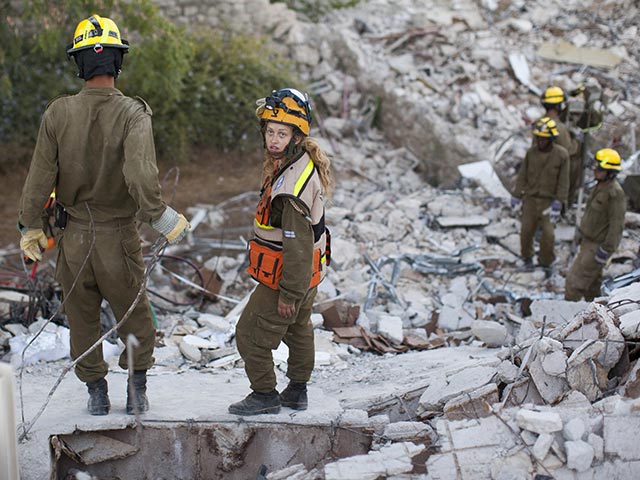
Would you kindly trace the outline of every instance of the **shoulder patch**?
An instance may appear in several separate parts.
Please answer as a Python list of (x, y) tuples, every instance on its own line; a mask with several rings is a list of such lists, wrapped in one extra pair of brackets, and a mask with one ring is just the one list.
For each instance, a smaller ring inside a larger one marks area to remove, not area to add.
[(146, 113), (151, 116), (152, 114), (152, 110), (150, 106), (148, 104), (142, 97), (136, 96), (134, 98), (143, 104)]
[(72, 96), (69, 94), (62, 94), (55, 97), (48, 102), (45, 108), (46, 111), (53, 103), (62, 98)]

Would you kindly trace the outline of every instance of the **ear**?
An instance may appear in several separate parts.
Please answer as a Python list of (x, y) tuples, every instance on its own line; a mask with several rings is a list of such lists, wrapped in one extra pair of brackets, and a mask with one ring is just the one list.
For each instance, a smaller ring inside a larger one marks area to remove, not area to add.
[(304, 136), (298, 134), (294, 134), (294, 141), (296, 145), (299, 145), (302, 141), (304, 138)]

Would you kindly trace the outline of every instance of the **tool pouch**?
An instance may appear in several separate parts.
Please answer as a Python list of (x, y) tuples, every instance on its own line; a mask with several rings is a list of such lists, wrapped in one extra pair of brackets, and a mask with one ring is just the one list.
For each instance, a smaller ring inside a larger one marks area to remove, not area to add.
[(65, 228), (68, 220), (68, 215), (66, 211), (63, 206), (58, 203), (55, 204), (54, 222), (54, 226), (63, 229)]
[(283, 259), (282, 250), (277, 250), (276, 248), (253, 239), (249, 243), (249, 266), (246, 272), (257, 281), (272, 289), (277, 289), (279, 281), (282, 275), (283, 267)]

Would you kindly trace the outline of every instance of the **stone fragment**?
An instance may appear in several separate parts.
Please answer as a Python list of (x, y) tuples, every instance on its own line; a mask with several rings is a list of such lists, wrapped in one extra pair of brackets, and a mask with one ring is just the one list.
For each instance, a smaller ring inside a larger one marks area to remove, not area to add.
[(402, 318), (395, 316), (385, 316), (387, 315), (378, 317), (378, 328), (377, 332), (388, 340), (393, 344), (400, 344), (403, 340), (403, 323)]
[(636, 362), (628, 373), (626, 381), (623, 388), (622, 393), (625, 397), (632, 398), (640, 398), (640, 362), (636, 360)]
[(567, 466), (572, 469), (581, 472), (587, 471), (591, 466), (594, 456), (594, 449), (589, 443), (579, 440), (577, 441), (569, 441), (565, 442), (565, 448), (567, 459)]
[(425, 411), (439, 411), (442, 405), (452, 398), (464, 393), (470, 392), (489, 383), (495, 375), (495, 368), (487, 366), (478, 366), (465, 369), (446, 378), (439, 381), (435, 381), (429, 385), (420, 397), (418, 410), (419, 414)]
[(202, 358), (202, 354), (199, 348), (196, 346), (183, 340), (178, 345), (181, 353), (185, 356), (184, 357), (193, 362), (200, 362)]
[(538, 461), (542, 461), (547, 455), (555, 439), (554, 435), (550, 433), (544, 433), (539, 435), (535, 443), (532, 448), (532, 452), (534, 456)]
[(422, 422), (396, 422), (388, 424), (384, 429), (382, 436), (385, 440), (395, 441), (414, 441), (426, 440), (435, 441), (437, 437), (431, 426)]
[(564, 425), (563, 430), (563, 436), (565, 440), (571, 441), (575, 441), (582, 440), (586, 432), (586, 428), (584, 423), (581, 418), (576, 417), (570, 420)]
[(552, 404), (559, 400), (569, 389), (569, 385), (563, 377), (549, 375), (544, 370), (540, 356), (537, 356), (532, 362), (531, 360), (528, 369), (529, 373), (541, 397), (548, 403)]
[(640, 309), (634, 311), (628, 312), (621, 316), (620, 317), (620, 328), (622, 333), (625, 338), (630, 339), (636, 340), (640, 339)]
[(178, 347), (171, 345), (155, 348), (153, 355), (155, 360), (154, 364), (164, 366), (179, 366), (183, 361), (181, 351)]
[(560, 331), (559, 338), (566, 347), (575, 349), (582, 345), (587, 339), (596, 340), (607, 341), (607, 347), (602, 350), (597, 359), (600, 364), (608, 370), (614, 367), (620, 359), (625, 345), (623, 336), (616, 324), (616, 319), (615, 314), (608, 310), (603, 306), (593, 302), (586, 310), (580, 313)]
[(549, 323), (559, 325), (563, 325), (569, 322), (580, 312), (586, 309), (590, 304), (590, 302), (582, 301), (574, 302), (552, 299), (537, 299), (532, 302), (530, 307), (531, 311), (531, 319), (541, 321), (545, 319)]
[(22, 334), (26, 335), (29, 331), (28, 330), (24, 325), (15, 323), (8, 323), (4, 325), (1, 327), (8, 331), (14, 336), (18, 336)]
[(508, 333), (506, 327), (502, 324), (498, 322), (485, 320), (474, 320), (471, 325), (471, 330), (474, 336), (484, 343), (488, 347), (499, 347), (505, 344), (508, 338)]
[(196, 320), (201, 326), (206, 327), (212, 331), (217, 332), (226, 333), (231, 327), (228, 320), (223, 317), (217, 315), (209, 314), (204, 313), (198, 316)]
[(456, 216), (438, 217), (436, 221), (440, 227), (444, 228), (461, 227), (467, 228), (474, 227), (480, 227), (488, 225), (490, 223), (490, 219), (488, 217), (479, 215), (471, 215), (469, 216)]
[(209, 349), (214, 349), (219, 348), (218, 342), (213, 342), (200, 337), (196, 335), (186, 335), (182, 338), (181, 343), (186, 343), (193, 346), (198, 348)]
[(520, 430), (520, 435), (525, 444), (529, 446), (533, 446), (536, 442), (538, 437), (539, 436), (534, 433), (527, 430)]
[[(608, 305), (616, 305), (615, 311), (618, 316), (621, 317), (627, 313), (638, 309), (638, 303), (633, 302), (640, 302), (640, 282), (635, 282), (627, 286), (617, 289), (611, 292), (608, 301)], [(617, 305), (622, 302), (624, 304)]]
[(588, 436), (587, 441), (592, 447), (594, 451), (594, 457), (597, 462), (601, 462), (604, 457), (604, 440), (599, 436), (591, 432)]
[(491, 464), (491, 479), (510, 480), (529, 480), (533, 471), (533, 465), (529, 454), (522, 450), (520, 450), (510, 455), (494, 458)]
[(365, 455), (358, 455), (342, 459), (324, 466), (325, 480), (340, 480), (344, 479), (359, 480), (374, 480), (381, 477), (385, 478), (389, 476), (412, 472), (413, 468), (412, 458), (422, 452), (427, 447), (407, 442), (403, 442), (384, 446), (379, 451), (371, 451)]
[(586, 341), (575, 349), (567, 361), (568, 367), (573, 367), (578, 365), (599, 355), (601, 351), (605, 348), (605, 343), (591, 339)]
[(565, 374), (567, 366), (567, 358), (566, 354), (562, 351), (554, 351), (543, 356), (541, 363), (542, 368), (546, 374), (553, 376), (560, 376)]
[(504, 360), (498, 365), (497, 370), (497, 381), (508, 384), (513, 382), (517, 380), (519, 372), (518, 367), (508, 360)]
[(446, 416), (450, 420), (460, 420), (464, 419), (486, 417), (491, 415), (490, 405), (499, 402), (497, 385), (491, 383), (468, 393), (464, 393), (451, 399), (444, 405), (443, 410)]
[(605, 455), (614, 455), (625, 461), (636, 460), (640, 460), (640, 441), (630, 441), (630, 439), (635, 439), (640, 429), (640, 416), (636, 415), (619, 415), (611, 416), (605, 415), (603, 425), (603, 429), (604, 451)]
[(583, 393), (592, 403), (602, 397), (602, 388), (605, 388), (607, 384), (607, 373), (605, 369), (596, 362), (588, 359), (587, 361), (567, 369), (567, 382), (571, 388)]
[(561, 418), (559, 414), (551, 411), (535, 411), (527, 409), (520, 409), (516, 415), (516, 421), (519, 427), (540, 434), (547, 433), (551, 433), (562, 430), (563, 426)]

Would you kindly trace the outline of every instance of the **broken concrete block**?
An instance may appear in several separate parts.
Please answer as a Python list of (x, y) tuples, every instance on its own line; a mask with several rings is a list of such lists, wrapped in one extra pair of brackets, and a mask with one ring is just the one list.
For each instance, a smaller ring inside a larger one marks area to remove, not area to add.
[(594, 457), (594, 449), (589, 443), (579, 440), (577, 441), (569, 441), (565, 442), (565, 450), (567, 458), (567, 466), (570, 468), (579, 472), (584, 472), (590, 468)]
[(324, 466), (325, 480), (340, 480), (348, 478), (354, 480), (374, 480), (378, 478), (408, 473), (413, 470), (412, 458), (422, 452), (427, 447), (408, 442), (404, 442), (382, 447), (379, 451), (371, 451), (365, 455), (358, 455), (342, 459)]
[(544, 433), (539, 435), (535, 443), (532, 448), (532, 452), (534, 456), (538, 461), (542, 461), (547, 455), (555, 439), (554, 435), (550, 433)]
[(522, 450), (519, 450), (513, 454), (505, 456), (499, 456), (498, 458), (494, 458), (491, 464), (491, 479), (498, 479), (529, 480), (533, 471), (533, 466), (532, 461), (528, 453)]
[(171, 346), (155, 347), (153, 355), (155, 360), (154, 365), (169, 366), (179, 366), (183, 361), (182, 355), (180, 350), (177, 346), (169, 345)]
[(429, 440), (429, 442), (433, 442), (438, 438), (431, 426), (422, 422), (408, 422), (396, 422), (388, 424), (384, 429), (382, 436), (384, 439), (396, 442), (399, 441), (416, 441), (420, 443), (420, 441)]
[(204, 313), (205, 314), (200, 314), (196, 320), (201, 326), (206, 327), (212, 331), (215, 332), (225, 333), (230, 330), (231, 326), (228, 320), (223, 317), (216, 315)]
[(604, 454), (614, 455), (625, 461), (634, 460), (640, 460), (640, 442), (628, 440), (637, 438), (637, 434), (640, 429), (640, 416), (636, 415), (631, 416), (623, 415), (617, 415), (615, 416), (605, 416), (603, 424)]
[(634, 311), (628, 312), (620, 317), (620, 329), (624, 337), (628, 339), (632, 339), (636, 340), (640, 339), (640, 310), (636, 310)]
[(611, 292), (608, 302), (608, 306), (616, 305), (615, 312), (620, 317), (624, 316), (627, 313), (638, 309), (638, 304), (633, 302), (640, 302), (640, 282), (635, 282), (625, 287), (619, 288)]
[(569, 322), (580, 312), (586, 309), (590, 304), (590, 302), (582, 301), (574, 302), (552, 299), (537, 299), (532, 302), (530, 307), (531, 311), (531, 319), (542, 322), (545, 318), (548, 324), (563, 325)]
[(484, 320), (474, 320), (471, 325), (471, 330), (474, 336), (484, 343), (488, 348), (504, 346), (508, 339), (508, 332), (505, 326), (499, 322)]
[(403, 323), (402, 318), (395, 316), (380, 316), (378, 319), (378, 326), (377, 333), (379, 334), (388, 340), (393, 344), (398, 344), (402, 343), (404, 337), (403, 334)]
[(591, 432), (588, 436), (587, 441), (592, 447), (594, 451), (594, 458), (596, 462), (601, 462), (604, 457), (604, 440), (599, 436)]
[(600, 364), (608, 370), (614, 367), (621, 357), (624, 347), (624, 338), (616, 324), (616, 319), (615, 314), (610, 311), (605, 307), (596, 303), (592, 303), (586, 310), (580, 313), (559, 332), (559, 340), (561, 340), (565, 347), (575, 349), (582, 345), (584, 341), (589, 339), (596, 340), (607, 341), (607, 348), (603, 349), (597, 359)]
[(219, 344), (216, 342), (202, 338), (196, 335), (189, 335), (191, 334), (183, 336), (181, 343), (186, 343), (195, 347), (205, 349), (215, 349), (219, 348)]
[(528, 368), (529, 373), (541, 397), (548, 403), (552, 404), (559, 400), (569, 389), (569, 385), (565, 378), (558, 376), (553, 376), (546, 373), (542, 365), (542, 360), (539, 355), (532, 361), (530, 361)]
[(534, 433), (527, 430), (521, 430), (520, 432), (520, 436), (525, 444), (529, 446), (533, 446), (537, 440), (538, 436)]
[(602, 397), (602, 389), (607, 387), (607, 372), (599, 363), (588, 359), (587, 361), (567, 369), (567, 382), (571, 388), (583, 393), (592, 403)]
[(536, 328), (532, 321), (524, 319), (526, 320), (521, 324), (517, 334), (515, 340), (518, 345), (522, 344), (529, 339), (540, 336), (540, 332), (538, 328)]
[(178, 346), (180, 350), (184, 357), (193, 362), (200, 362), (202, 358), (202, 354), (199, 348), (196, 346), (183, 340), (181, 340)]
[(626, 381), (623, 387), (622, 393), (625, 397), (632, 398), (640, 398), (640, 362), (636, 361), (636, 362), (628, 373)]
[(454, 455), (450, 453), (444, 454), (435, 454), (430, 456), (427, 460), (425, 465), (428, 472), (429, 472), (428, 477), (431, 480), (450, 480), (452, 473), (456, 471), (457, 465)]
[(476, 449), (486, 447), (492, 447), (495, 454), (495, 447), (498, 446), (506, 450), (515, 446), (519, 439), (513, 435), (512, 429), (516, 427), (515, 422), (508, 418), (500, 419), (493, 415), (483, 418), (450, 422), (448, 421), (438, 424), (438, 432), (441, 436), (445, 433), (441, 429), (448, 430), (451, 442), (451, 448), (458, 451)]
[(510, 361), (508, 360), (503, 360), (498, 366), (496, 371), (497, 375), (496, 380), (503, 383), (507, 384), (512, 383), (517, 380), (519, 373), (519, 368)]
[(480, 227), (488, 225), (490, 222), (489, 218), (479, 215), (472, 215), (468, 216), (448, 216), (446, 217), (442, 216), (437, 218), (436, 221), (440, 227), (444, 228), (461, 227), (467, 228), (474, 227)]
[(516, 415), (516, 421), (519, 427), (540, 434), (547, 433), (551, 433), (562, 430), (563, 426), (561, 418), (559, 414), (551, 411), (535, 411), (527, 409), (520, 409)]
[(498, 402), (498, 389), (496, 384), (491, 383), (470, 392), (462, 394), (449, 400), (442, 409), (449, 420), (460, 420), (464, 419), (486, 417), (491, 415), (490, 405)]
[(565, 440), (572, 441), (582, 440), (586, 433), (586, 426), (581, 418), (576, 417), (570, 420), (564, 425), (563, 430), (563, 436)]
[(275, 472), (268, 473), (266, 477), (267, 480), (304, 480), (308, 473), (308, 471), (303, 464), (298, 464), (279, 470)]
[(479, 366), (477, 367), (471, 367), (456, 373), (444, 379), (443, 378), (430, 384), (420, 397), (418, 410), (419, 412), (430, 411), (439, 411), (442, 405), (451, 399), (461, 394), (470, 392), (489, 383), (495, 375), (495, 368), (488, 366)]
[(340, 425), (347, 426), (357, 426), (368, 425), (369, 421), (368, 413), (364, 410), (354, 409), (346, 409), (340, 416), (339, 421)]
[(13, 336), (26, 335), (29, 331), (24, 325), (15, 323), (8, 323), (1, 327), (10, 332)]
[(567, 357), (564, 351), (554, 351), (543, 356), (541, 363), (542, 368), (546, 374), (553, 376), (559, 376), (564, 375), (567, 367)]
[(586, 341), (575, 349), (567, 361), (567, 367), (573, 367), (578, 365), (599, 355), (601, 351), (605, 348), (605, 343), (591, 339)]
[(445, 305), (440, 310), (438, 321), (438, 326), (442, 329), (448, 331), (454, 331), (470, 327), (474, 319), (462, 308), (456, 308)]

